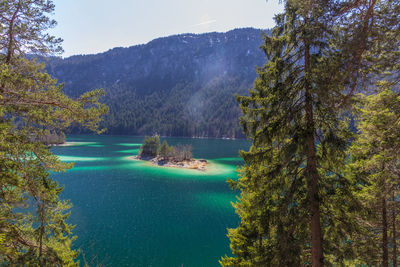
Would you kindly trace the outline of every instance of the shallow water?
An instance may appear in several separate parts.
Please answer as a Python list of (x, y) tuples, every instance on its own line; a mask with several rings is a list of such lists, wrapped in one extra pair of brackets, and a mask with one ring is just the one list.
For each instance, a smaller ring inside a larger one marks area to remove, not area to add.
[(230, 190), (226, 182), (227, 177), (236, 179), (237, 175), (235, 168), (243, 162), (238, 156), (239, 149), (247, 149), (249, 144), (243, 140), (167, 138), (168, 143), (172, 145), (179, 143), (192, 145), (195, 158), (204, 158), (210, 161), (208, 172), (193, 170), (152, 166), (144, 162), (131, 160), (128, 157), (137, 153), (143, 137), (115, 136), (68, 136), (68, 142), (79, 142), (78, 145), (51, 148), (64, 161), (75, 161), (75, 167), (64, 174), (56, 174), (55, 177), (65, 188), (61, 197), (72, 200), (73, 206), (70, 222), (76, 225), (74, 232), (78, 237), (75, 243), (76, 248), (80, 248), (90, 266), (101, 264), (107, 266), (219, 266), (218, 261), (221, 257), (229, 253), (229, 241), (226, 236), (228, 228), (235, 227), (239, 220), (229, 202), (235, 201), (235, 193)]

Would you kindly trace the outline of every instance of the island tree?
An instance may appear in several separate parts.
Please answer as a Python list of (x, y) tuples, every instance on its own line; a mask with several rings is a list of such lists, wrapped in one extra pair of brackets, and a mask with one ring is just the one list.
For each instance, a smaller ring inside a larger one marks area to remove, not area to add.
[(142, 157), (155, 157), (159, 155), (160, 149), (160, 139), (158, 135), (156, 135), (152, 137), (145, 137), (143, 144), (140, 148), (139, 155)]
[(160, 139), (158, 135), (151, 137), (145, 137), (143, 144), (140, 148), (139, 157), (145, 157), (156, 158), (161, 159), (165, 161), (189, 161), (193, 158), (192, 149), (192, 145), (186, 145), (178, 144), (175, 146), (169, 146), (166, 140), (160, 146)]
[(171, 155), (171, 151), (173, 148), (169, 146), (166, 140), (165, 139), (160, 148), (160, 155), (164, 160), (168, 160), (168, 159)]
[(186, 145), (178, 144), (177, 146), (173, 147), (173, 151), (172, 156), (173, 154), (173, 159), (177, 161), (184, 161), (191, 160), (192, 158), (192, 146), (190, 145)]
[(70, 203), (59, 198), (62, 189), (52, 177), (52, 172), (61, 172), (73, 165), (63, 163), (40, 141), (40, 137), (55, 133), (62, 134), (63, 130), (76, 123), (99, 133), (98, 125), (101, 116), (107, 112), (107, 107), (98, 102), (103, 90), (96, 90), (86, 93), (75, 99), (68, 98), (62, 91), (62, 87), (43, 70), (43, 64), (27, 59), (26, 54), (32, 59), (32, 54), (48, 55), (60, 51), (60, 40), (45, 33), (56, 23), (47, 16), (55, 9), (52, 1), (2, 1), (0, 3), (0, 47), (0, 200), (0, 230), (1, 235), (0, 264), (31, 266), (69, 266), (78, 265), (75, 261), (78, 251), (72, 249), (73, 236), (71, 231), (73, 227), (66, 221), (69, 215)]

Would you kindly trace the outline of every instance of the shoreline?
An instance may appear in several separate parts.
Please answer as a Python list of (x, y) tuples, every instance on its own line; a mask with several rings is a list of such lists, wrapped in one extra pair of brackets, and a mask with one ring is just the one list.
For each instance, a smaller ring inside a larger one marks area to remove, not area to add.
[(63, 147), (76, 145), (75, 143), (77, 142), (63, 142), (65, 143), (56, 144), (52, 144), (48, 146), (55, 147)]
[(74, 146), (85, 145), (92, 144), (96, 144), (96, 142), (80, 142), (72, 141), (70, 142), (69, 141), (59, 144), (52, 144), (48, 146), (53, 147), (63, 147)]
[[(234, 137), (205, 137), (185, 136), (166, 136), (160, 135), (161, 138), (176, 138), (199, 139), (226, 140), (247, 140), (246, 136), (242, 138), (238, 137), (232, 138)], [(69, 134), (65, 135), (68, 137), (69, 136), (118, 136), (137, 137), (145, 137), (145, 135), (139, 135), (119, 134), (102, 134), (98, 135), (94, 134)]]
[(136, 155), (127, 157), (128, 159), (138, 161), (147, 162), (150, 164), (154, 166), (163, 167), (173, 168), (184, 169), (194, 170), (202, 172), (206, 172), (207, 170), (207, 164), (208, 166), (207, 160), (201, 159), (193, 159), (189, 161), (188, 160), (179, 162), (170, 162), (162, 160), (161, 161), (158, 157), (152, 158), (140, 158)]

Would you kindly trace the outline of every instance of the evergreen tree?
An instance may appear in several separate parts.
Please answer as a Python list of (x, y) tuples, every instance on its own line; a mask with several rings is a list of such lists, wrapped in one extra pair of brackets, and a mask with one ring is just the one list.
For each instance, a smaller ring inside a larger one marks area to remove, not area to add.
[(78, 123), (89, 129), (99, 132), (98, 125), (101, 116), (107, 112), (107, 107), (97, 102), (103, 93), (101, 89), (86, 93), (76, 99), (71, 99), (62, 93), (62, 87), (43, 70), (43, 66), (25, 58), (25, 53), (50, 53), (60, 51), (58, 45), (60, 40), (46, 34), (47, 29), (56, 24), (46, 16), (55, 9), (51, 1), (0, 1), (1, 16), (0, 39), (1, 50), (0, 57), (0, 231), (2, 235), (0, 254), (0, 264), (24, 266), (74, 266), (78, 251), (71, 249), (73, 238), (71, 231), (73, 227), (65, 222), (69, 215), (68, 210), (71, 206), (68, 201), (60, 201), (59, 196), (63, 189), (51, 178), (51, 172), (62, 172), (67, 168), (71, 168), (72, 164), (61, 163), (39, 139), (53, 132), (60, 133), (74, 123)]
[[(360, 197), (365, 206), (364, 208), (369, 211), (370, 216), (365, 218), (362, 225), (366, 228), (367, 234), (360, 240), (354, 240), (361, 243), (369, 238), (371, 243), (360, 246), (360, 258), (366, 259), (366, 264), (371, 265), (389, 266), (389, 249), (392, 248), (393, 252), (392, 263), (397, 267), (397, 239), (396, 226), (397, 222), (396, 207), (398, 203), (398, 199), (400, 184), (399, 180), (400, 168), (400, 120), (400, 96), (389, 89), (385, 89), (377, 94), (362, 97), (363, 106), (360, 110), (360, 122), (358, 126), (360, 133), (351, 148), (352, 162), (350, 166), (351, 173), (356, 176), (363, 178), (362, 183), (364, 185), (360, 193)], [(389, 234), (392, 231), (392, 238), (390, 241)], [(390, 223), (390, 214), (392, 217), (392, 223)]]
[(166, 140), (165, 139), (160, 148), (160, 156), (165, 160), (169, 158), (170, 154), (170, 150), (171, 150)]
[(160, 149), (160, 139), (158, 135), (156, 135), (152, 137), (145, 137), (143, 144), (140, 148), (140, 150), (139, 155), (143, 157), (154, 157), (158, 156)]
[(364, 2), (360, 1), (289, 1), (285, 2), (285, 12), (275, 18), (277, 26), (272, 30), (271, 36), (265, 36), (265, 43), (262, 47), (269, 61), (264, 67), (258, 69), (258, 77), (249, 96), (238, 96), (243, 114), (241, 121), (245, 134), (253, 141), (250, 151), (241, 153), (245, 162), (240, 179), (236, 182), (230, 181), (233, 187), (241, 190), (241, 195), (235, 207), (241, 219), (238, 228), (229, 230), (232, 251), (237, 257), (223, 257), (221, 264), (227, 266), (299, 266), (304, 265), (321, 266), (325, 263), (346, 264), (354, 258), (355, 251), (351, 244), (352, 237), (360, 230), (354, 219), (354, 212), (360, 205), (354, 193), (357, 181), (344, 177), (343, 172), (346, 159), (346, 149), (352, 136), (346, 116), (347, 108), (353, 97), (361, 74), (360, 70), (370, 35), (375, 1)]
[(369, 65), (368, 74), (377, 74), (378, 78), (372, 81), (382, 80), (382, 76), (387, 76), (386, 81), (392, 83), (392, 86), (400, 81), (400, 53), (398, 48), (400, 47), (400, 6), (397, 0), (386, 0), (377, 2), (376, 14), (374, 18), (373, 37), (372, 41), (368, 44), (370, 48), (367, 54), (367, 57)]
[(60, 44), (62, 40), (48, 34), (47, 30), (56, 26), (56, 21), (49, 18), (47, 14), (54, 12), (54, 5), (52, 1), (36, 0), (26, 1), (18, 0), (14, 1), (6, 0), (0, 0), (0, 24), (1, 22), (0, 32), (1, 38), (0, 43), (3, 59), (6, 63), (10, 63), (18, 55), (22, 56), (26, 52), (37, 54), (47, 55), (49, 52), (53, 53), (57, 53), (62, 51)]

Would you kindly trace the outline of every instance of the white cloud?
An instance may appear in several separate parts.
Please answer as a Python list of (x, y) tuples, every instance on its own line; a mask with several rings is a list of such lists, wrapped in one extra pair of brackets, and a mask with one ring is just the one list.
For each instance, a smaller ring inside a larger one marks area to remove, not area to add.
[(215, 21), (217, 20), (207, 20), (209, 21), (204, 21), (194, 25), (193, 25), (189, 27), (194, 27), (206, 25), (213, 23), (217, 22)]
[(206, 31), (210, 29), (211, 25), (217, 22), (218, 21), (207, 14), (203, 14), (199, 19), (199, 23), (197, 23), (188, 27), (188, 29), (193, 28), (197, 28), (196, 32), (197, 31)]

